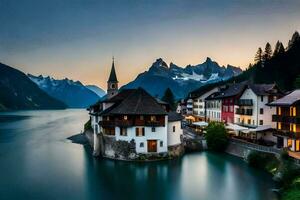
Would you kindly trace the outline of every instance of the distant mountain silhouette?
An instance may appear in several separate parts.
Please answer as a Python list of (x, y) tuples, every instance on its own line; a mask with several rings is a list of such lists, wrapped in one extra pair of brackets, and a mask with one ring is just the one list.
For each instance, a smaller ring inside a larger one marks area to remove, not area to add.
[(40, 90), (41, 89), (54, 98), (55, 98), (63, 102), (70, 108), (86, 108), (91, 105), (98, 101), (101, 97), (93, 91), (88, 88), (78, 81), (74, 81), (67, 78), (61, 80), (57, 80), (49, 76), (45, 77), (41, 75), (37, 76), (32, 75), (28, 73), (28, 77), (39, 86)]
[(4, 64), (0, 63), (0, 110), (8, 110), (31, 109), (63, 109), (67, 106), (62, 102), (50, 96), (42, 90), (34, 83), (22, 72), (18, 70)]
[(227, 80), (235, 76), (239, 75), (242, 71), (240, 68), (229, 65), (227, 67), (221, 66), (216, 62), (211, 60), (210, 58), (207, 58), (205, 62), (194, 66), (190, 65), (184, 67), (180, 67), (171, 62), (169, 66), (162, 60), (164, 59), (158, 58), (152, 65), (149, 70), (145, 72), (138, 75), (135, 80), (134, 80), (121, 88), (135, 88), (142, 87), (154, 96), (161, 97), (164, 93), (167, 88), (170, 88), (176, 97), (177, 98), (182, 98), (186, 96), (189, 92), (201, 86), (211, 83)]

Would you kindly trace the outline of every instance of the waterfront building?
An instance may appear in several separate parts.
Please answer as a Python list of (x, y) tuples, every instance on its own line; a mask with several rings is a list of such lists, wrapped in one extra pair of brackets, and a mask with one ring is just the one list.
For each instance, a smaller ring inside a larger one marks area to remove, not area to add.
[(276, 113), (273, 114), (272, 119), (273, 122), (276, 123), (276, 130), (274, 134), (277, 138), (277, 148), (283, 148), (281, 147), (287, 148), (291, 151), (299, 152), (300, 150), (300, 94), (300, 90), (298, 89), (283, 97), (270, 103), (269, 102), (269, 106), (276, 107)]
[(128, 89), (118, 90), (116, 73), (114, 63), (112, 63), (111, 73), (109, 77), (107, 95), (97, 103), (90, 107), (91, 124), (94, 133), (93, 146), (95, 155), (100, 153), (104, 156), (114, 158), (118, 157), (117, 152), (118, 145), (120, 145), (120, 141), (127, 142), (131, 149), (136, 154), (153, 154), (166, 153), (181, 146), (181, 142), (182, 130), (181, 126), (182, 116), (175, 112), (170, 112), (168, 104), (153, 97), (142, 88), (134, 89)]

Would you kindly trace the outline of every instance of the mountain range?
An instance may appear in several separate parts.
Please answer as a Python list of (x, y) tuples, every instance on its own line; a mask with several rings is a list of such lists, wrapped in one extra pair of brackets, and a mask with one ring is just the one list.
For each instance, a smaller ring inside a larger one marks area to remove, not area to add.
[(50, 96), (63, 102), (70, 108), (86, 108), (91, 105), (98, 101), (105, 93), (102, 89), (94, 85), (85, 86), (79, 81), (74, 81), (67, 78), (60, 80), (55, 79), (49, 76), (45, 77), (41, 75), (37, 76), (32, 75), (28, 73), (28, 77), (41, 89), (46, 92)]
[(63, 109), (67, 106), (62, 102), (50, 96), (42, 90), (33, 82), (22, 72), (18, 70), (4, 64), (0, 63), (0, 110), (7, 110), (30, 109)]
[(207, 58), (206, 61), (201, 64), (195, 65), (188, 65), (185, 67), (180, 67), (173, 63), (167, 64), (163, 59), (159, 58), (152, 64), (148, 71), (146, 71), (138, 75), (133, 81), (122, 87), (123, 88), (134, 88), (141, 87), (148, 91), (151, 95), (158, 97), (162, 97), (166, 89), (170, 88), (174, 94), (176, 98), (180, 99), (185, 97), (189, 92), (204, 85), (211, 83), (227, 80), (233, 77), (237, 76), (243, 72), (239, 67), (235, 67), (230, 65), (225, 66), (221, 66), (210, 58)]

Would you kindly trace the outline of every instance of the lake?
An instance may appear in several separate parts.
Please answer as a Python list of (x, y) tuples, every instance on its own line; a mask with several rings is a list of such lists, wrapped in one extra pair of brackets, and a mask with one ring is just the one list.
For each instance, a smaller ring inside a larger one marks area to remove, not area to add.
[(73, 109), (68, 110), (48, 111), (29, 111), (7, 112), (0, 113), (0, 199), (80, 199), (170, 199), (174, 200), (181, 199), (191, 200), (195, 199), (210, 200), (271, 200), (276, 199), (271, 190), (274, 186), (271, 176), (264, 172), (251, 168), (241, 159), (225, 154), (217, 154), (206, 152), (187, 154), (180, 159), (169, 161), (145, 163), (134, 163), (94, 158), (91, 154), (91, 149), (87, 146), (72, 143), (65, 138), (81, 132), (84, 124), (88, 119), (87, 110)]

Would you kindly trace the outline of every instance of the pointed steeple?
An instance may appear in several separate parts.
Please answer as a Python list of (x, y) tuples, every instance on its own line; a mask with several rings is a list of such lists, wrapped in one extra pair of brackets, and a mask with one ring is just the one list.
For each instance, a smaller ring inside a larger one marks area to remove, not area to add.
[(115, 70), (114, 60), (114, 56), (112, 59), (113, 59), (112, 64), (112, 66), (110, 74), (108, 81), (109, 82), (113, 82), (117, 83), (118, 82)]
[(118, 93), (118, 82), (115, 70), (114, 61), (114, 57), (113, 57), (111, 70), (109, 78), (107, 82), (107, 92), (108, 98), (110, 98)]

